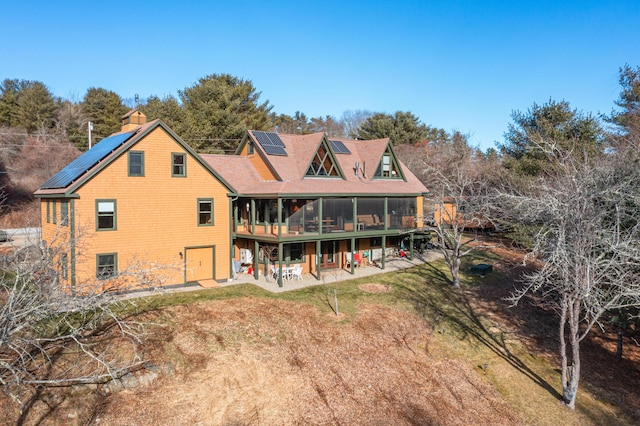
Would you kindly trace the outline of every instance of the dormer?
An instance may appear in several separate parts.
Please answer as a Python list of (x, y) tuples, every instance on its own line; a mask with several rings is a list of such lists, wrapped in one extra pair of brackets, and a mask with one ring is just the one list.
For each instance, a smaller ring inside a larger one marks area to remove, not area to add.
[(122, 117), (122, 126), (121, 131), (124, 132), (131, 131), (138, 127), (138, 126), (142, 125), (146, 123), (146, 116), (137, 109), (132, 109), (123, 116)]
[(374, 179), (401, 179), (406, 180), (403, 173), (399, 163), (390, 143), (389, 143), (386, 148), (379, 163), (374, 175)]

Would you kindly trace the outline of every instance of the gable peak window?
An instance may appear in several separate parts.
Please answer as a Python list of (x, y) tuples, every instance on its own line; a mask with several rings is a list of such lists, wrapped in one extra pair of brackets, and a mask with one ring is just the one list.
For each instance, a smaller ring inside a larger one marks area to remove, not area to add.
[(305, 176), (310, 177), (340, 177), (339, 171), (330, 153), (326, 148), (324, 144), (321, 144), (316, 152), (306, 173)]
[(136, 177), (137, 176), (144, 176), (144, 152), (140, 151), (130, 151), (128, 154), (128, 175)]
[(172, 153), (172, 176), (177, 177), (186, 177), (186, 153)]
[(383, 155), (376, 171), (374, 175), (375, 178), (403, 178), (399, 165), (395, 156), (388, 146)]

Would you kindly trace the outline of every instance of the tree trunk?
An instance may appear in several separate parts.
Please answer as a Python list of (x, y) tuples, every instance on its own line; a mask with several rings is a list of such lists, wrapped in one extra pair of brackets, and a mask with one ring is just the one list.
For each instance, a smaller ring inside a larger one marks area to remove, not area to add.
[(459, 272), (461, 261), (461, 260), (458, 256), (454, 255), (452, 261), (451, 267), (452, 279), (453, 287), (458, 288), (460, 287), (460, 281)]
[(580, 301), (577, 297), (576, 300), (572, 300), (570, 304), (567, 305), (569, 329), (570, 333), (569, 340), (569, 344), (571, 348), (572, 358), (572, 365), (567, 367), (566, 356), (566, 345), (563, 354), (563, 370), (562, 374), (563, 382), (563, 396), (564, 402), (570, 409), (575, 409), (575, 404), (580, 376), (580, 343), (579, 339), (580, 307)]
[(563, 389), (563, 400), (565, 395), (565, 385), (568, 381), (569, 371), (567, 355), (567, 349), (565, 333), (567, 320), (567, 313), (568, 307), (566, 297), (563, 297), (560, 306), (559, 336), (560, 351), (561, 363), (561, 381)]

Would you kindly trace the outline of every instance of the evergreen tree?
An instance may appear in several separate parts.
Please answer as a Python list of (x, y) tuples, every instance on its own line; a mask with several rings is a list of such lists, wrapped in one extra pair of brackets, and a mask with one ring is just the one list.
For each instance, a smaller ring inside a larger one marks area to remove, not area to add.
[(176, 98), (172, 96), (168, 96), (162, 99), (156, 96), (150, 96), (144, 105), (139, 108), (147, 117), (148, 122), (155, 119), (160, 119), (180, 135), (185, 115), (185, 111)]
[(215, 74), (202, 78), (194, 85), (179, 92), (180, 99), (185, 110), (185, 120), (181, 136), (195, 148), (199, 150), (208, 151), (231, 150), (235, 149), (239, 140), (247, 129), (262, 130), (268, 130), (273, 126), (270, 114), (271, 107), (267, 101), (259, 103), (260, 92), (256, 92), (251, 81), (237, 78), (228, 74)]
[(19, 92), (26, 82), (15, 79), (5, 79), (0, 85), (0, 126), (9, 127), (18, 126), (17, 117), (18, 105), (17, 101)]
[(11, 79), (5, 79), (0, 85), (0, 126), (24, 128), (29, 133), (39, 129), (49, 129), (54, 127), (56, 114), (59, 107), (59, 101), (54, 97), (46, 86), (42, 82), (34, 81)]
[(444, 130), (430, 127), (422, 124), (416, 116), (409, 112), (398, 111), (393, 115), (381, 113), (376, 113), (369, 117), (360, 127), (356, 132), (357, 139), (373, 139), (390, 138), (392, 143), (396, 145), (403, 144), (413, 144), (419, 141), (430, 138), (437, 139), (447, 139), (447, 134)]
[(82, 112), (93, 124), (93, 135), (97, 141), (121, 130), (121, 118), (129, 109), (124, 105), (120, 96), (114, 92), (101, 88), (90, 88), (85, 95), (82, 104)]
[(633, 69), (627, 64), (619, 70), (619, 81), (622, 89), (619, 98), (615, 103), (622, 110), (612, 113), (611, 121), (621, 127), (625, 132), (640, 131), (640, 67)]
[(504, 134), (505, 142), (499, 145), (502, 153), (505, 157), (505, 166), (519, 174), (534, 176), (541, 172), (552, 162), (548, 152), (555, 152), (554, 146), (565, 150), (571, 147), (577, 155), (588, 154), (590, 158), (602, 153), (604, 149), (604, 136), (602, 128), (596, 119), (591, 115), (572, 110), (566, 101), (556, 102), (552, 100), (542, 106), (534, 103), (532, 108), (525, 113), (518, 111), (512, 113), (513, 123), (509, 124), (508, 131)]
[(16, 118), (20, 126), (25, 128), (29, 133), (39, 130), (51, 129), (55, 127), (56, 119), (56, 114), (59, 108), (60, 103), (43, 83), (35, 81), (29, 81), (18, 91)]

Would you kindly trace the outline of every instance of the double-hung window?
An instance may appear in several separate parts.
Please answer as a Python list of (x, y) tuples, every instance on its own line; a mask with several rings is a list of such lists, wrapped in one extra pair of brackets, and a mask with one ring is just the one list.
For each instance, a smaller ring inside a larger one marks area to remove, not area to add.
[(198, 199), (198, 226), (211, 226), (214, 224), (213, 219), (213, 198), (208, 198), (206, 199)]
[(96, 200), (96, 230), (115, 230), (117, 222), (116, 221), (116, 200)]
[(107, 254), (98, 254), (96, 257), (96, 277), (99, 279), (106, 279), (117, 276), (117, 253), (109, 253)]
[(186, 177), (186, 153), (172, 153), (172, 177)]

